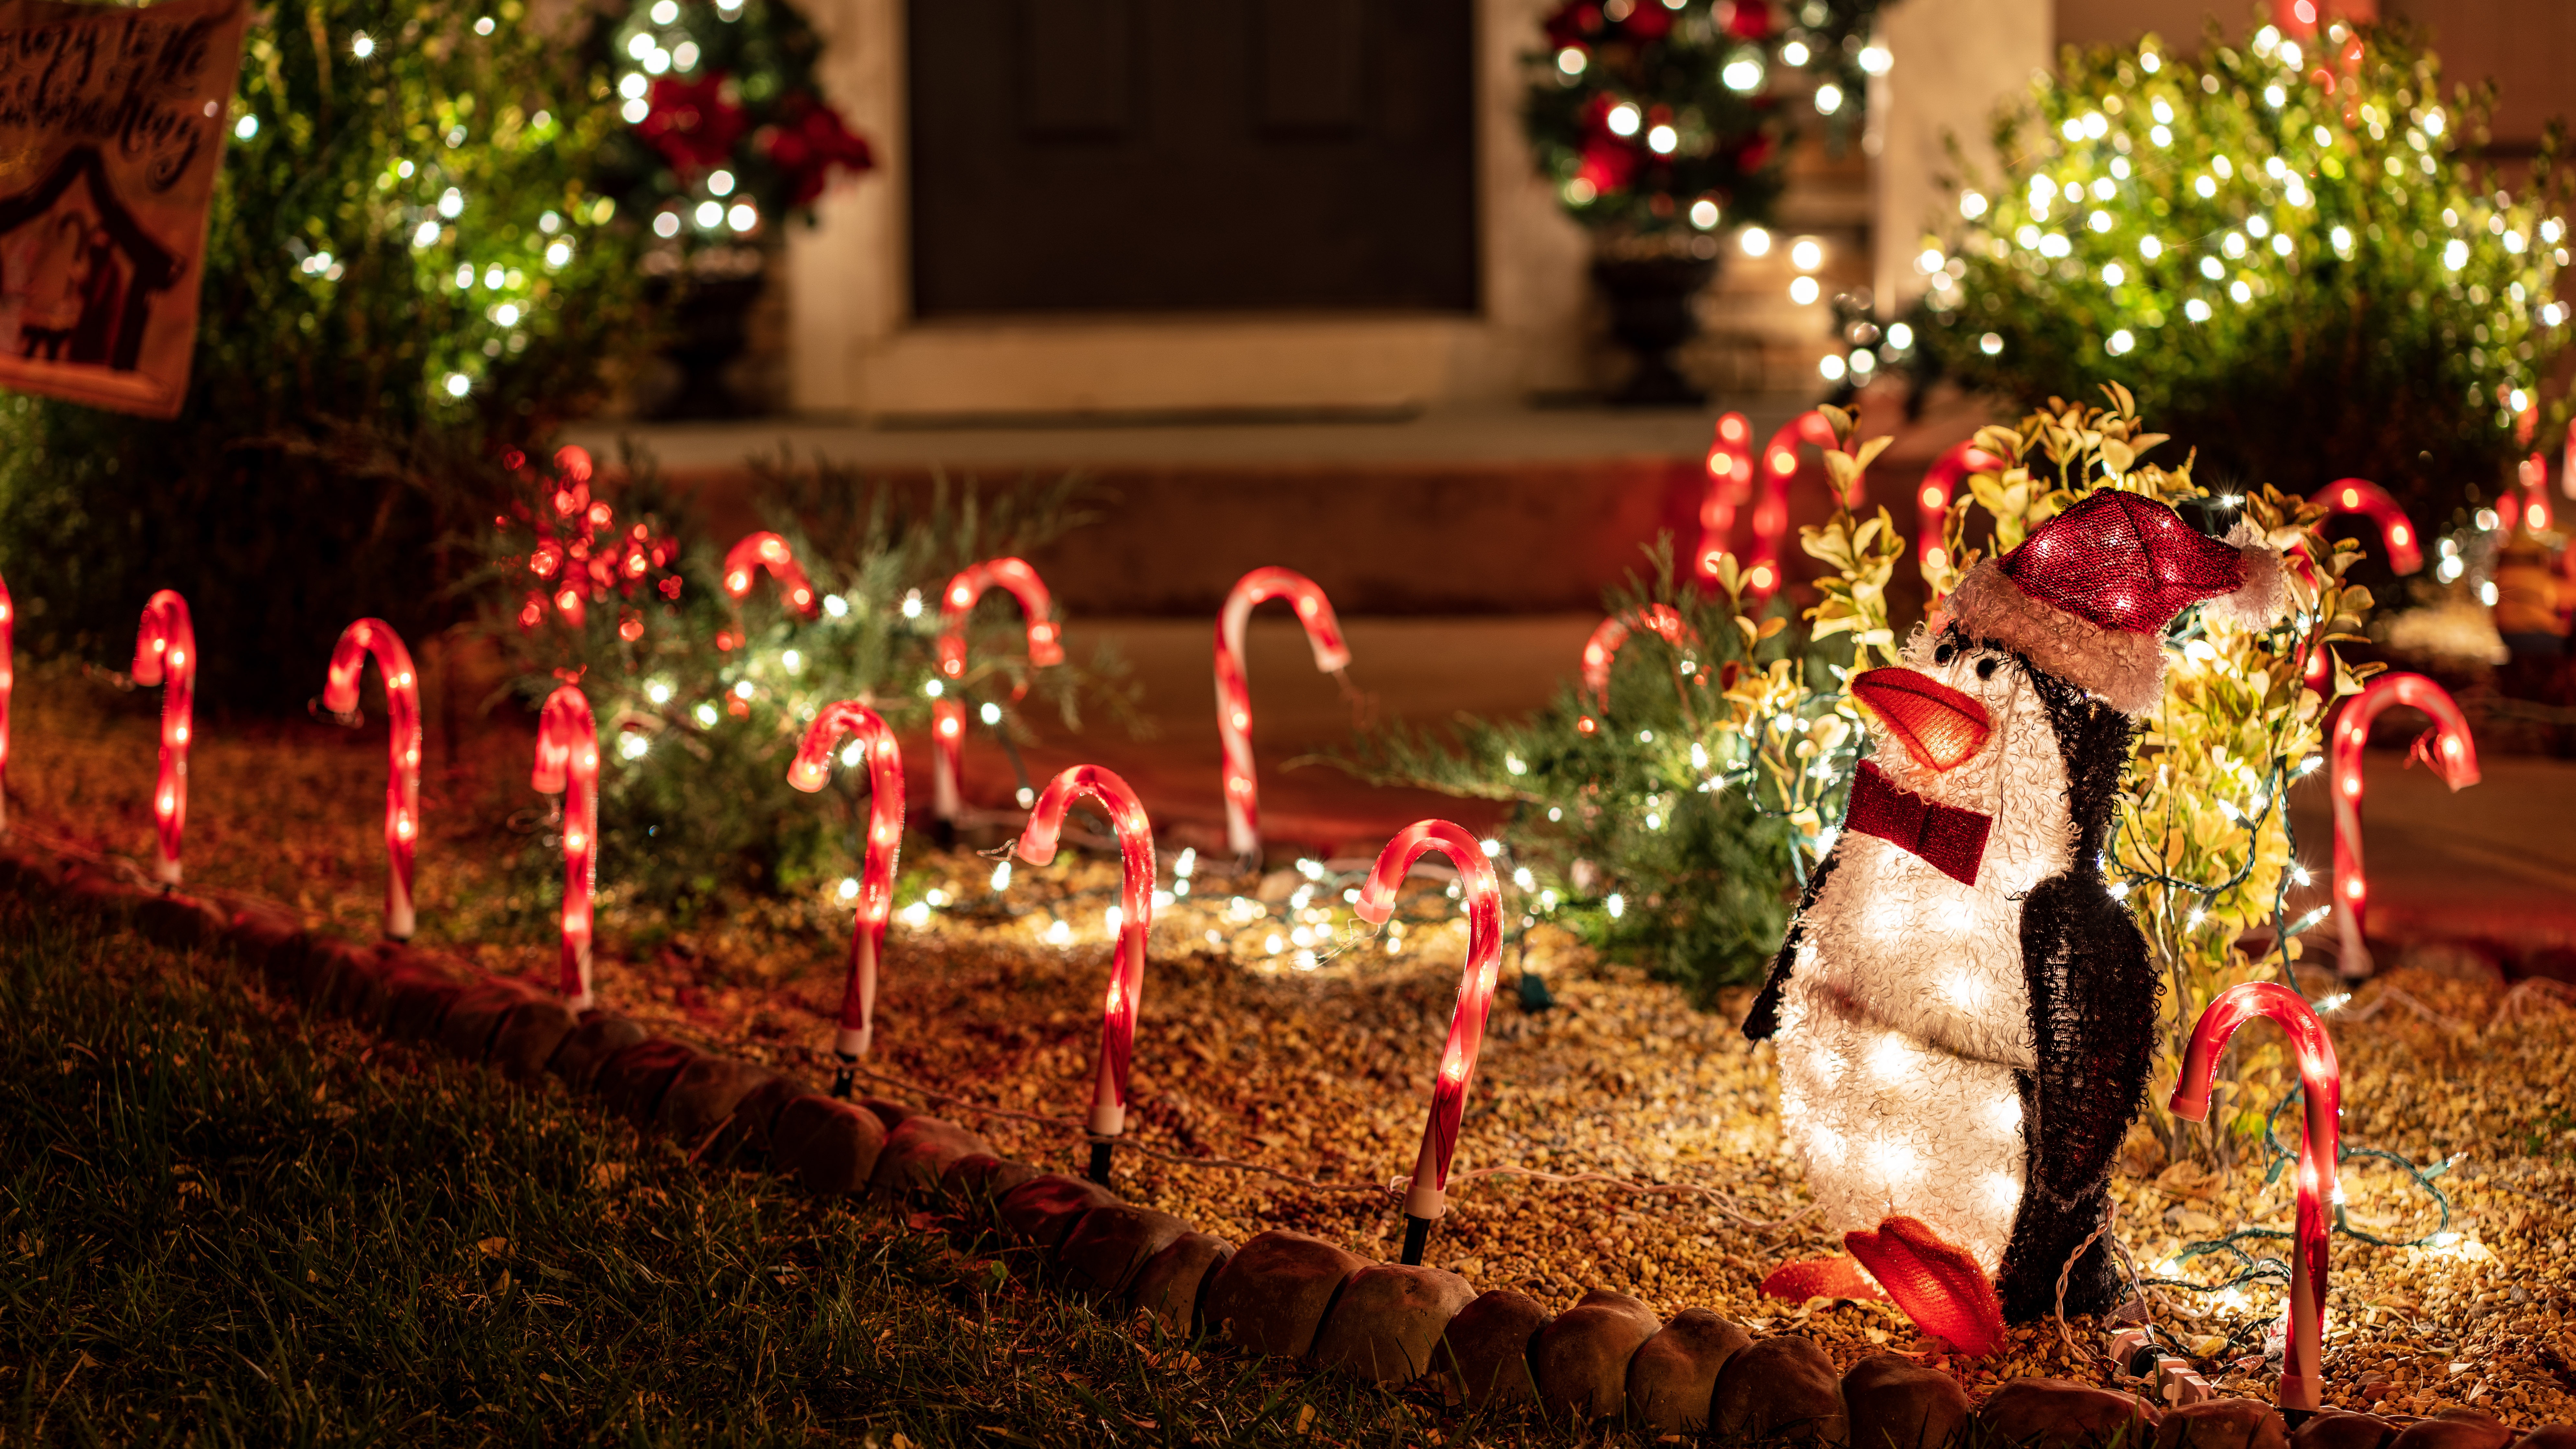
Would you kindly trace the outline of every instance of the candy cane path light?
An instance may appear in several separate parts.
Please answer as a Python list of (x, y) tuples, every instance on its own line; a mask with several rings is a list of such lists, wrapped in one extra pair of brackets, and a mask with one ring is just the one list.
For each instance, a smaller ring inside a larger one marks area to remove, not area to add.
[[(967, 670), (966, 623), (976, 602), (989, 588), (1000, 587), (1018, 599), (1026, 619), (1028, 660), (1035, 668), (1061, 664), (1064, 655), (1046, 587), (1033, 567), (1017, 557), (1006, 557), (972, 564), (951, 578), (941, 594), (942, 631), (937, 643), (937, 667), (945, 680), (958, 681)], [(965, 729), (965, 701), (962, 696), (943, 693), (935, 698), (933, 709), (933, 816), (940, 821), (954, 821), (961, 807), (959, 785), (962, 774), (962, 746)]]
[(1918, 489), (1918, 562), (1927, 567), (1946, 560), (1945, 521), (1957, 489), (1969, 475), (2002, 470), (2008, 461), (1964, 441), (1944, 451), (1927, 471)]
[[(1789, 525), (1788, 491), (1798, 471), (1797, 445), (1802, 441), (1830, 451), (1840, 447), (1831, 424), (1820, 411), (1809, 410), (1782, 427), (1763, 448), (1757, 467), (1763, 490), (1752, 517), (1753, 541), (1745, 576), (1750, 590), (1760, 597), (1775, 592), (1783, 581), (1778, 549)], [(1856, 478), (1847, 501), (1856, 506), (1864, 500), (1864, 481)]]
[(1731, 540), (1736, 512), (1751, 496), (1754, 477), (1754, 462), (1750, 444), (1750, 424), (1741, 413), (1723, 414), (1715, 423), (1714, 438), (1704, 463), (1710, 480), (1700, 508), (1701, 542), (1695, 556), (1695, 568), (1703, 582), (1715, 580)]
[(5, 835), (7, 828), (5, 784), (9, 750), (9, 717), (14, 678), (13, 633), (14, 629), (14, 605), (4, 579), (0, 579), (0, 835)]
[(1247, 619), (1256, 604), (1279, 597), (1290, 600), (1309, 640), (1318, 671), (1338, 675), (1351, 661), (1332, 607), (1322, 590), (1305, 575), (1281, 567), (1262, 567), (1246, 573), (1230, 590), (1216, 625), (1214, 651), (1214, 669), (1228, 845), (1239, 858), (1256, 856), (1260, 848), (1257, 784), (1250, 735), (1252, 723), (1244, 658)]
[(196, 670), (196, 650), (190, 613), (182, 596), (167, 589), (152, 594), (142, 614), (131, 678), (140, 686), (163, 686), (164, 694), (154, 805), (156, 836), (153, 872), (156, 879), (173, 887), (182, 879), (182, 841), (186, 808), (187, 762), (192, 736), (193, 683)]
[[(1617, 654), (1635, 628), (1653, 632), (1677, 649), (1698, 644), (1699, 638), (1673, 607), (1657, 603), (1628, 614), (1605, 618), (1588, 638), (1582, 652), (1581, 676), (1585, 689), (1594, 698), (1596, 709), (1607, 712), (1612, 668)], [(1578, 721), (1578, 730), (1588, 735), (1597, 730), (1597, 722), (1588, 716)]]
[(1430, 1225), (1445, 1213), (1445, 1186), (1496, 983), (1501, 946), (1501, 899), (1494, 869), (1478, 838), (1450, 821), (1434, 819), (1417, 822), (1397, 833), (1380, 854), (1353, 908), (1359, 917), (1375, 926), (1385, 923), (1394, 911), (1397, 890), (1419, 856), (1435, 850), (1447, 855), (1458, 870), (1471, 932), (1461, 985), (1434, 1086), (1422, 1142), (1404, 1204), (1408, 1224), (1402, 1262), (1419, 1265)]
[(2474, 742), (2462, 712), (2437, 683), (2419, 674), (2399, 673), (2375, 677), (2341, 709), (2334, 723), (2329, 758), (2334, 827), (2334, 905), (2340, 941), (2338, 970), (2354, 978), (2370, 974), (2372, 966), (2364, 935), (2367, 889), (2363, 863), (2360, 810), (2363, 793), (2363, 753), (2374, 718), (2399, 704), (2419, 710), (2435, 722), (2433, 746), (2427, 757), (2453, 792), (2478, 782), (2480, 776)]
[(2361, 478), (2341, 478), (2312, 494), (2310, 501), (2333, 511), (2367, 516), (2380, 527), (2391, 567), (2399, 574), (2412, 574), (2423, 566), (2419, 532), (2391, 496), (2376, 484)]
[(903, 830), (905, 794), (900, 751), (892, 731), (878, 714), (857, 701), (843, 700), (823, 707), (809, 728), (786, 777), (793, 787), (806, 792), (820, 791), (828, 780), (833, 749), (844, 733), (854, 736), (869, 768), (870, 808), (849, 968), (834, 1046), (842, 1066), (833, 1094), (847, 1098), (853, 1087), (853, 1067), (870, 1052), (878, 975)]
[(417, 671), (404, 643), (388, 623), (368, 617), (350, 624), (339, 638), (331, 659), (322, 700), (324, 709), (357, 723), (360, 675), (367, 657), (373, 655), (385, 687), (389, 717), (388, 774), (386, 792), (385, 835), (389, 866), (383, 930), (390, 940), (409, 940), (416, 924), (413, 899), (414, 855), (420, 820), (418, 776), (423, 746)]
[(584, 694), (570, 684), (558, 687), (546, 700), (541, 711), (531, 787), (544, 794), (564, 793), (563, 813), (564, 885), (561, 920), (560, 987), (574, 1011), (586, 1010), (593, 1004), (592, 981), (593, 899), (597, 870), (597, 813), (599, 748), (595, 718)]
[(747, 596), (754, 582), (754, 570), (765, 568), (780, 588), (789, 605), (805, 620), (817, 618), (821, 605), (816, 591), (796, 560), (789, 545), (778, 534), (763, 531), (747, 535), (728, 550), (724, 561), (723, 586), (728, 596), (738, 602)]
[(2220, 1052), (2237, 1028), (2256, 1015), (2271, 1017), (2289, 1035), (2300, 1073), (2305, 1119), (2300, 1151), (2288, 1333), (2278, 1399), (2284, 1409), (2314, 1411), (2321, 1406), (2321, 1314), (2327, 1298), (2329, 1238), (2337, 1175), (2340, 1080), (2336, 1051), (2318, 1016), (2298, 993), (2276, 983), (2254, 981), (2228, 989), (2211, 1002), (2195, 1026), (2169, 1108), (2180, 1119), (2204, 1121)]
[(1118, 940), (1106, 997), (1088, 1123), (1093, 1138), (1089, 1177), (1106, 1185), (1109, 1173), (1111, 1141), (1123, 1131), (1134, 1038), (1145, 969), (1155, 870), (1152, 828), (1133, 790), (1117, 774), (1097, 766), (1077, 765), (1058, 773), (1041, 794), (1015, 847), (1020, 859), (1041, 867), (1052, 860), (1067, 812), (1085, 794), (1096, 799), (1111, 818), (1122, 852), (1122, 901)]

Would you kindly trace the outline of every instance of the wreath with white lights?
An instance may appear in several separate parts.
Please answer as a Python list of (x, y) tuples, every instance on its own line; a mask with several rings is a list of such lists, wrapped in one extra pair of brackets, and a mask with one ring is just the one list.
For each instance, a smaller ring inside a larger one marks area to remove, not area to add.
[(1610, 241), (1685, 246), (1718, 228), (1767, 221), (1782, 185), (1786, 151), (1804, 125), (1821, 125), (1831, 141), (1847, 137), (1859, 122), (1868, 74), (1885, 71), (1887, 56), (1866, 38), (1881, 0), (1572, 0), (1544, 21), (1546, 48), (1524, 56), (1530, 84), (1523, 118), (1536, 161), (1569, 214)]

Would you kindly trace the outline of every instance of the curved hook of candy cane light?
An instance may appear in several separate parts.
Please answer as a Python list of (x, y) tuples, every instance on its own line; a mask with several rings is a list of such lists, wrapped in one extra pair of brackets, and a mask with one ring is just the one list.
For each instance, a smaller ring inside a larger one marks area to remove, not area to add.
[[(1830, 423), (1820, 411), (1809, 410), (1782, 427), (1763, 448), (1757, 470), (1764, 488), (1752, 518), (1753, 544), (1745, 575), (1750, 591), (1762, 598), (1776, 591), (1783, 582), (1778, 548), (1789, 527), (1788, 490), (1798, 471), (1797, 446), (1802, 440), (1826, 451), (1839, 451), (1841, 446)], [(1855, 508), (1865, 500), (1865, 478), (1856, 477), (1847, 500)]]
[(1754, 474), (1749, 421), (1740, 413), (1730, 412), (1716, 420), (1713, 441), (1704, 461), (1709, 483), (1700, 510), (1702, 534), (1693, 565), (1703, 583), (1714, 581), (1729, 550), (1736, 512), (1751, 496)]
[(1927, 567), (1946, 560), (1945, 528), (1947, 516), (1958, 488), (1971, 475), (2002, 470), (2008, 461), (1975, 446), (1973, 442), (1961, 442), (1942, 453), (1927, 471), (1918, 489), (1918, 563)]
[(2212, 1002), (2196, 1023), (2169, 1107), (2176, 1116), (2194, 1122), (2205, 1120), (2220, 1052), (2237, 1028), (2256, 1015), (2272, 1017), (2290, 1038), (2299, 1066), (2305, 1118), (2300, 1154), (2288, 1334), (2278, 1400), (2284, 1409), (2313, 1411), (2320, 1407), (2322, 1308), (2327, 1300), (2329, 1239), (2337, 1188), (2340, 1075), (2335, 1049), (2320, 1019), (2301, 995), (2275, 982), (2254, 982), (2231, 987)]
[(1243, 657), (1248, 616), (1257, 604), (1275, 598), (1288, 598), (1306, 632), (1318, 671), (1337, 675), (1348, 666), (1351, 657), (1327, 596), (1309, 577), (1282, 567), (1261, 567), (1248, 572), (1231, 588), (1217, 621), (1214, 648), (1214, 672), (1222, 761), (1222, 782), (1229, 849), (1240, 859), (1257, 860), (1260, 847), (1257, 786), (1250, 734), (1252, 719)]
[(393, 941), (408, 941), (416, 929), (413, 896), (414, 856), (420, 821), (418, 776), (423, 741), (416, 668), (401, 637), (381, 619), (365, 618), (348, 625), (335, 646), (322, 698), (323, 708), (355, 727), (360, 703), (359, 678), (368, 656), (373, 655), (385, 687), (389, 718), (388, 771), (385, 812), (385, 835), (389, 865), (384, 915), (384, 934)]
[[(975, 604), (989, 588), (1002, 587), (1019, 601), (1026, 619), (1027, 655), (1032, 667), (1050, 667), (1064, 661), (1059, 625), (1051, 618), (1050, 596), (1039, 574), (1021, 558), (1006, 557), (974, 563), (953, 576), (941, 594), (942, 631), (937, 643), (937, 668), (945, 681), (962, 680), (967, 662), (965, 626)], [(933, 818), (943, 822), (955, 821), (961, 809), (962, 747), (966, 721), (964, 696), (943, 691), (933, 702)]]
[(5, 788), (9, 748), (9, 715), (14, 682), (14, 604), (4, 579), (0, 579), (0, 838), (6, 838), (8, 827)]
[(1449, 857), (1458, 870), (1470, 927), (1469, 947), (1453, 1018), (1442, 1054), (1417, 1160), (1404, 1202), (1407, 1229), (1402, 1262), (1419, 1266), (1431, 1224), (1445, 1213), (1445, 1186), (1496, 983), (1501, 947), (1501, 899), (1495, 871), (1481, 841), (1464, 828), (1446, 820), (1429, 819), (1408, 826), (1393, 837), (1378, 858), (1354, 906), (1356, 915), (1373, 925), (1382, 925), (1394, 911), (1397, 890), (1417, 858), (1435, 849)]
[(153, 875), (166, 886), (176, 886), (182, 878), (182, 846), (187, 787), (187, 761), (193, 733), (193, 684), (197, 666), (192, 620), (183, 597), (166, 588), (151, 595), (142, 613), (131, 677), (137, 685), (164, 687), (163, 707), (154, 802), (156, 833)]
[(1122, 853), (1122, 901), (1119, 936), (1106, 998), (1088, 1121), (1092, 1144), (1088, 1177), (1104, 1185), (1108, 1184), (1112, 1141), (1123, 1131), (1135, 1031), (1143, 986), (1156, 866), (1151, 825), (1133, 790), (1115, 773), (1098, 766), (1075, 765), (1055, 776), (1040, 795), (1014, 848), (1020, 859), (1041, 867), (1053, 859), (1066, 814), (1077, 799), (1087, 795), (1097, 800), (1112, 820)]
[(564, 887), (562, 908), (559, 986), (573, 1011), (585, 1011), (594, 1004), (592, 983), (593, 901), (597, 871), (597, 819), (599, 747), (595, 720), (588, 700), (575, 685), (558, 686), (542, 706), (531, 783), (539, 793), (563, 794)]
[[(1605, 618), (1589, 636), (1582, 652), (1581, 676), (1585, 690), (1594, 698), (1596, 710), (1607, 713), (1611, 675), (1616, 656), (1634, 629), (1642, 628), (1660, 637), (1677, 649), (1698, 645), (1700, 638), (1674, 608), (1657, 602), (1627, 614)], [(1598, 721), (1590, 715), (1578, 719), (1578, 731), (1588, 736), (1598, 731)]]
[(2525, 491), (2521, 507), (2521, 518), (2524, 526), (2533, 533), (2545, 532), (2552, 526), (2553, 512), (2547, 489), (2548, 469), (2545, 457), (2534, 451), (2521, 467), (2521, 478)]
[(747, 535), (733, 546), (725, 555), (722, 585), (728, 596), (738, 603), (746, 597), (754, 584), (754, 569), (765, 569), (777, 584), (790, 607), (807, 622), (818, 617), (821, 606), (818, 594), (796, 559), (789, 544), (776, 533), (763, 531)]
[(2418, 572), (2423, 564), (2419, 533), (2393, 498), (2372, 481), (2359, 478), (2341, 478), (2312, 494), (2310, 501), (2332, 511), (2367, 516), (2380, 527), (2391, 567), (2400, 575)]
[(2435, 721), (2435, 743), (2427, 757), (2453, 792), (2477, 783), (2480, 777), (2473, 737), (2461, 710), (2441, 686), (2420, 674), (2400, 673), (2375, 677), (2338, 712), (2329, 748), (2330, 782), (2334, 828), (2334, 907), (2340, 941), (2338, 972), (2353, 979), (2371, 974), (2372, 963), (2364, 935), (2367, 889), (2361, 840), (2360, 806), (2363, 794), (2363, 755), (2372, 721), (2387, 709), (2401, 705), (2417, 709)]
[(828, 781), (833, 750), (844, 733), (852, 735), (869, 768), (870, 807), (849, 967), (834, 1050), (841, 1064), (832, 1095), (846, 1099), (854, 1088), (854, 1070), (871, 1049), (873, 1008), (903, 830), (905, 794), (900, 751), (893, 733), (882, 717), (858, 701), (842, 700), (821, 708), (787, 773), (788, 784), (801, 791), (819, 792)]

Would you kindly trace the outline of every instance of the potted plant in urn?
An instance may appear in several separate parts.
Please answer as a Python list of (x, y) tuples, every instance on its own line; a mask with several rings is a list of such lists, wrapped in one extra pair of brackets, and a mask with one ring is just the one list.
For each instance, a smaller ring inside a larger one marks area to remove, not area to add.
[(769, 278), (785, 223), (805, 220), (835, 172), (872, 169), (871, 149), (822, 98), (814, 74), (823, 41), (787, 0), (641, 0), (597, 32), (613, 66), (624, 127), (598, 153), (600, 188), (651, 234), (642, 267), (665, 310), (670, 335), (662, 356), (676, 368), (677, 382), (649, 404), (662, 417), (723, 416), (751, 410), (726, 381), (725, 368), (744, 351), (749, 314)]
[(1885, 69), (1885, 55), (1864, 41), (1877, 0), (1573, 0), (1543, 22), (1547, 47), (1524, 57), (1530, 83), (1523, 117), (1536, 162), (1566, 210), (1595, 236), (1594, 276), (1608, 301), (1612, 334), (1637, 357), (1635, 367), (1612, 401), (1637, 406), (1695, 405), (1705, 398), (1673, 365), (1672, 352), (1698, 331), (1691, 301), (1715, 274), (1721, 233), (1768, 222), (1783, 185), (1786, 152), (1802, 124), (1820, 124), (1838, 138), (1855, 129), (1867, 74)]

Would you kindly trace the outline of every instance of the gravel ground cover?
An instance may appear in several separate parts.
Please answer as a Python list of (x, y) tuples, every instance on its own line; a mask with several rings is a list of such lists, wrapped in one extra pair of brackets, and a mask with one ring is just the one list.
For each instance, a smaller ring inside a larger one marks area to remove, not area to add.
[[(1690, 1305), (1817, 1338), (1841, 1365), (1888, 1348), (1940, 1356), (1888, 1307), (1761, 1299), (1754, 1285), (1774, 1265), (1832, 1249), (1813, 1229), (1795, 1167), (1780, 1152), (1770, 1052), (1736, 1034), (1741, 998), (1701, 1005), (1540, 927), (1510, 957), (1462, 1135), (1450, 1213), (1434, 1232), (1428, 1261), (1562, 1309), (1593, 1286), (1634, 1293), (1667, 1314)], [(2460, 953), (2417, 949), (2332, 1014), (2345, 1074), (2345, 1140), (2447, 1168), (2448, 1226), (2414, 1178), (2378, 1161), (2347, 1164), (2344, 1187), (2355, 1226), (2424, 1246), (2379, 1248), (2338, 1236), (2325, 1365), (2329, 1403), (2401, 1416), (2471, 1406), (2523, 1427), (2576, 1418), (2576, 1339), (2567, 1253), (2576, 1119), (2569, 1083), (2576, 1012), (2549, 987), (2506, 984)], [(1464, 932), (1438, 879), (1417, 879), (1393, 933), (1348, 944), (1347, 862), (1317, 863), (1321, 881), (1291, 870), (1228, 880), (1207, 864), (1157, 920), (1136, 1052), (1131, 1141), (1164, 1155), (1250, 1161), (1333, 1188), (1119, 1152), (1120, 1192), (1239, 1240), (1267, 1227), (1296, 1227), (1392, 1258), (1403, 1224), (1382, 1188), (1410, 1168), (1464, 950)], [(1059, 1167), (1079, 1164), (1082, 1142), (1073, 1126), (984, 1111), (1078, 1118), (1090, 1077), (1118, 881), (1106, 842), (996, 884), (994, 858), (909, 849), (878, 1009), (877, 1091), (931, 1097), (1007, 1151)], [(723, 919), (674, 923), (637, 901), (603, 907), (602, 997), (640, 1021), (822, 1080), (848, 919), (829, 887), (806, 898), (742, 903)], [(381, 739), (316, 730), (204, 736), (191, 796), (191, 883), (255, 892), (363, 936), (379, 892)], [(419, 888), (425, 936), (466, 945), (488, 968), (545, 980), (553, 951), (502, 898), (513, 887), (494, 863), (534, 828), (518, 742), (497, 731), (424, 784), (429, 817)], [(134, 856), (148, 849), (149, 717), (124, 701), (71, 701), (22, 710), (10, 778), (14, 822), (44, 837)], [(2150, 1274), (2193, 1242), (2290, 1222), (2290, 1177), (2267, 1183), (2260, 1158), (2225, 1174), (2168, 1162), (2141, 1132), (2119, 1180), (2120, 1240)], [(2228, 1293), (2152, 1292), (2156, 1312), (2225, 1393), (2269, 1396), (2260, 1343), (2280, 1296), (2257, 1283)], [(2027, 1326), (1988, 1360), (1947, 1363), (1972, 1389), (2026, 1374), (2103, 1381), (2098, 1326), (2076, 1321), (2071, 1354), (2053, 1324)], [(1513, 1003), (1521, 965), (1545, 981), (1557, 1004), (1533, 1013)], [(1501, 1167), (1616, 1179), (1564, 1184), (1483, 1172)], [(2203, 1282), (2223, 1275), (2207, 1255), (2178, 1268)]]

